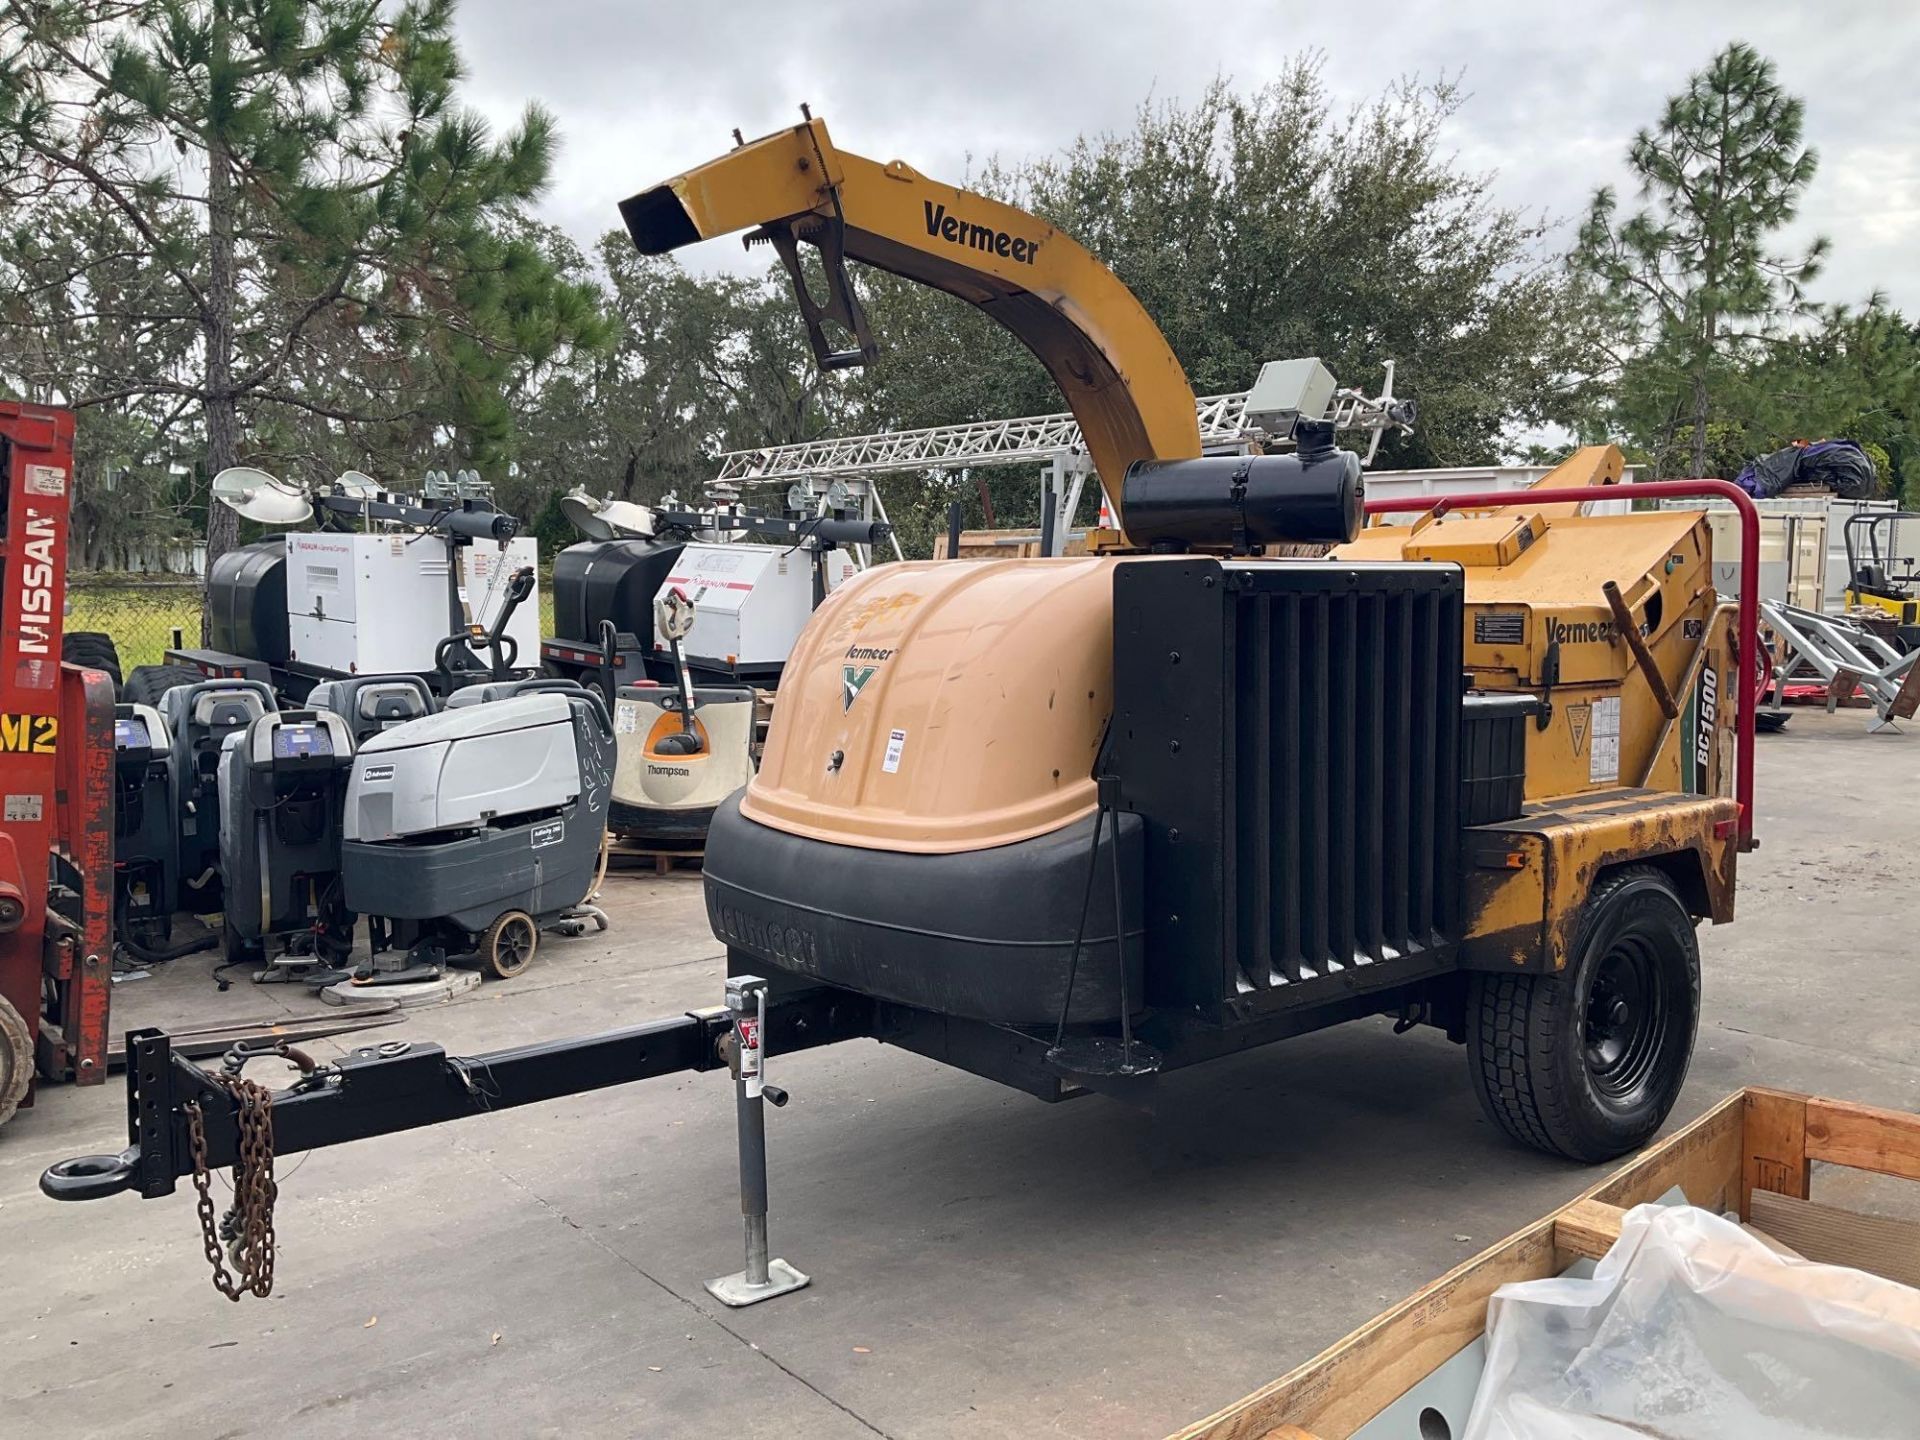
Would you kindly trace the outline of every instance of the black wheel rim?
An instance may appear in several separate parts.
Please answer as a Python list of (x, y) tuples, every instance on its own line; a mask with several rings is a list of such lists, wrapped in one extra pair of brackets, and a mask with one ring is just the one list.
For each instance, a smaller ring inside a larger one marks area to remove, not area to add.
[(1588, 991), (1582, 1034), (1586, 1066), (1593, 1085), (1602, 1096), (1616, 1102), (1631, 1100), (1657, 1073), (1665, 1060), (1676, 998), (1672, 993), (1672, 980), (1651, 936), (1629, 933), (1616, 937), (1596, 966)]

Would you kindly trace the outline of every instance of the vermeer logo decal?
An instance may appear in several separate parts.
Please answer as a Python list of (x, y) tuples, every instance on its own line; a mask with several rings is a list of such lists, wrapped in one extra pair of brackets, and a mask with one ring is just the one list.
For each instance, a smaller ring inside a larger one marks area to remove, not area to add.
[[(843, 666), (843, 711), (849, 710), (861, 691), (877, 672), (877, 662), (863, 665), (848, 664)], [(845, 659), (852, 661), (885, 662), (895, 653), (894, 648), (855, 645), (846, 650)]]
[(843, 710), (849, 710), (863, 688), (877, 672), (877, 666), (858, 667), (846, 664), (843, 668)]
[(962, 247), (985, 251), (1029, 265), (1033, 264), (1039, 248), (1039, 242), (1013, 236), (1008, 232), (989, 226), (965, 221), (947, 212), (945, 206), (924, 201), (925, 217), (928, 235)]
[[(1562, 645), (1610, 642), (1615, 639), (1617, 628), (1612, 620), (1570, 622), (1549, 618), (1545, 624), (1549, 643)], [(1643, 636), (1650, 634), (1650, 627), (1644, 623), (1637, 627)]]

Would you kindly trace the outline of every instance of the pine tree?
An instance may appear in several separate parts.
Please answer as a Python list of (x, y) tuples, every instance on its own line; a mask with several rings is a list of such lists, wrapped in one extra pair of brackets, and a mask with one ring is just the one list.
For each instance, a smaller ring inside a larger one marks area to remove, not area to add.
[(1623, 219), (1611, 188), (1598, 191), (1580, 235), (1576, 261), (1622, 306), (1630, 321), (1635, 352), (1623, 390), (1656, 398), (1665, 435), (1690, 428), (1692, 473), (1705, 475), (1715, 380), (1742, 351), (1804, 305), (1802, 286), (1818, 273), (1830, 243), (1818, 237), (1796, 258), (1769, 253), (1769, 236), (1796, 218), (1801, 197), (1817, 168), (1817, 152), (1802, 144), (1804, 104), (1780, 88), (1773, 63), (1748, 45), (1734, 42), (1668, 100), (1659, 123), (1637, 135), (1627, 155), (1648, 206)]
[[(501, 139), (454, 101), (462, 66), (451, 36), (451, 0), (6, 0), (0, 11), (0, 168), (15, 230), (31, 229), (34, 215), (90, 203), (105, 217), (94, 251), (57, 280), (0, 262), (0, 300), (29, 311), (55, 291), (97, 324), (160, 336), (188, 326), (197, 339), (185, 360), (166, 363), (162, 347), (129, 346), (130, 364), (69, 377), (63, 399), (82, 406), (155, 396), (201, 425), (208, 475), (249, 456), (251, 429), (296, 417), (337, 426), (423, 423), (472, 429), (477, 448), (499, 450), (509, 421), (499, 389), (507, 360), (604, 342), (608, 331), (586, 288), (559, 280), (537, 249), (514, 238), (520, 211), (547, 186), (556, 141), (551, 119), (535, 106)], [(121, 308), (93, 278), (131, 259), (153, 277), (135, 308)], [(208, 512), (209, 563), (237, 539), (236, 517), (217, 505)]]

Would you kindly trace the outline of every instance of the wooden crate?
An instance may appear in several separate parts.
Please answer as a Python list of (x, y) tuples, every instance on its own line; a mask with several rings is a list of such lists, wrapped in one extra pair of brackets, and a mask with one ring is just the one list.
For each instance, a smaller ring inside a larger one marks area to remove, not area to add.
[(1808, 1259), (1857, 1266), (1913, 1285), (1920, 1280), (1920, 1224), (1859, 1214), (1809, 1201), (1810, 1166), (1816, 1162), (1920, 1181), (1920, 1115), (1756, 1087), (1737, 1092), (1664, 1141), (1659, 1142), (1577, 1198), (1431, 1283), (1290, 1373), (1177, 1434), (1176, 1440), (1344, 1440), (1484, 1332), (1489, 1296), (1502, 1285), (1557, 1275), (1578, 1259), (1602, 1257), (1617, 1237), (1624, 1210), (1679, 1189), (1693, 1205), (1716, 1211), (1735, 1210)]
[[(1036, 530), (991, 529), (962, 531), (960, 538), (957, 559), (1006, 559), (1037, 558), (1040, 554), (1040, 533)], [(1068, 534), (1062, 554), (1078, 556), (1088, 553), (1086, 531), (1075, 531)], [(947, 534), (942, 530), (934, 537), (933, 559), (947, 559)]]

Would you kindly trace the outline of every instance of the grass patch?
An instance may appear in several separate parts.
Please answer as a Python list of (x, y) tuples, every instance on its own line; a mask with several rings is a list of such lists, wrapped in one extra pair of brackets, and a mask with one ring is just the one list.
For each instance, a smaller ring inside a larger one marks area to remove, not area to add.
[(173, 644), (173, 630), (178, 627), (187, 646), (199, 644), (202, 589), (199, 585), (148, 583), (68, 585), (66, 631), (101, 631), (113, 637), (124, 675), (137, 665), (162, 663), (164, 650)]

